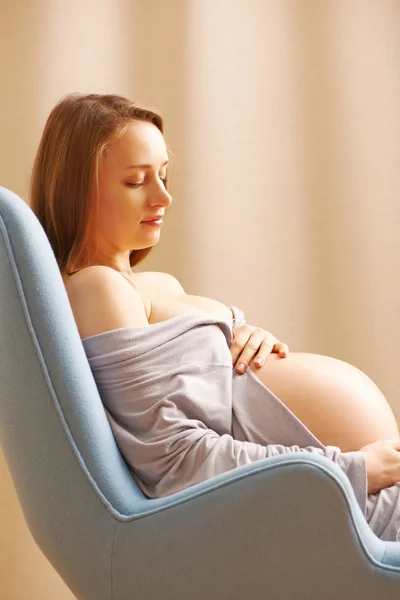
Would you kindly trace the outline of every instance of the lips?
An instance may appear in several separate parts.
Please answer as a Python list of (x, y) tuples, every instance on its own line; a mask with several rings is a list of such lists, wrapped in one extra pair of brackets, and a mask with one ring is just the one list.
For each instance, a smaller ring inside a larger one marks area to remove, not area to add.
[(141, 221), (146, 223), (151, 222), (162, 220), (164, 215), (159, 215), (154, 217)]

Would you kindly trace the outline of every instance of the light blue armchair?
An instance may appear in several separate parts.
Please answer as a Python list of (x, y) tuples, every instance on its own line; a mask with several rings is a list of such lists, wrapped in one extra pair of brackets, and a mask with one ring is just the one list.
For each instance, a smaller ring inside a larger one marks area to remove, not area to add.
[(27, 204), (10, 191), (0, 187), (0, 439), (28, 526), (39, 547), (79, 600), (261, 600), (400, 599), (400, 544), (379, 541), (365, 522), (347, 478), (337, 466), (326, 459), (306, 454), (288, 455), (262, 460), (226, 473), (166, 498), (149, 500), (139, 490), (116, 446), (79, 335), (55, 258), (42, 227)]

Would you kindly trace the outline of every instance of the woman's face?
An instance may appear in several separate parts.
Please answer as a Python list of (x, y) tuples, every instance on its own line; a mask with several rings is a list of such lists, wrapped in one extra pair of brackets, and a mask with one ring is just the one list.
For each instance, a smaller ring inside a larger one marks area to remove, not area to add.
[(122, 137), (110, 145), (100, 168), (99, 179), (99, 219), (96, 231), (100, 255), (123, 267), (129, 266), (129, 254), (131, 250), (151, 247), (159, 241), (162, 223), (144, 223), (150, 219), (161, 219), (172, 202), (172, 198), (165, 188), (168, 158), (164, 137), (156, 126), (149, 122), (139, 121), (130, 124)]

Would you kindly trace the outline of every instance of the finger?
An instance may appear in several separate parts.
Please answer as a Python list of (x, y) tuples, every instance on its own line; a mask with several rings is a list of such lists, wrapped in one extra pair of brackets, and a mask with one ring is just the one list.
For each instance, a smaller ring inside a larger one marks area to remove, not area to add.
[(287, 356), (289, 352), (289, 348), (286, 344), (279, 342), (277, 343), (275, 343), (273, 348), (272, 352), (277, 353), (282, 357), (286, 357)]
[(257, 335), (255, 332), (249, 339), (247, 343), (238, 357), (236, 367), (237, 371), (241, 373), (245, 371), (250, 361), (257, 353), (260, 349), (262, 345), (263, 341), (263, 335)]
[(274, 338), (270, 341), (266, 340), (265, 339), (261, 345), (256, 357), (255, 356), (254, 363), (255, 363), (257, 367), (261, 367), (264, 363), (269, 354), (273, 352), (274, 345), (275, 347), (274, 340), (277, 338)]
[(230, 353), (231, 351), (233, 366), (236, 363), (243, 349), (248, 342), (252, 334), (248, 331), (242, 330), (241, 332), (236, 334), (234, 337), (230, 347)]
[(266, 357), (271, 353), (273, 346), (273, 341), (269, 342), (265, 339), (263, 334), (261, 337), (256, 335), (252, 336), (237, 361), (237, 368), (238, 372), (243, 372), (247, 367), (249, 363), (255, 356), (259, 362), (261, 358), (261, 364), (265, 361)]

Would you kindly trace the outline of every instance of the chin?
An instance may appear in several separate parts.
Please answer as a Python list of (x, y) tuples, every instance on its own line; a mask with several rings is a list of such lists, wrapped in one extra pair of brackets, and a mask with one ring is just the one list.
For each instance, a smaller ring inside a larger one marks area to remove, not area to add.
[(147, 240), (143, 241), (140, 247), (137, 243), (137, 242), (132, 245), (131, 247), (131, 251), (139, 251), (154, 247), (159, 241), (159, 235), (156, 240), (154, 234), (153, 236), (149, 236)]

